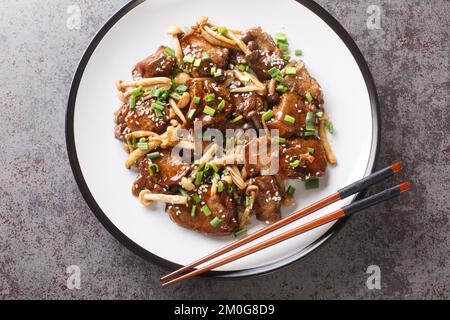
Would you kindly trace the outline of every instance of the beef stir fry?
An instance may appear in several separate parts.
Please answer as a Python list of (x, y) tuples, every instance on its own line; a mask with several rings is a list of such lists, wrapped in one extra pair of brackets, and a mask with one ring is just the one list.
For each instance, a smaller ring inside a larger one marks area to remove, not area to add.
[[(327, 129), (332, 133), (332, 126), (325, 112), (322, 90), (315, 78), (310, 75), (303, 61), (292, 59), (288, 53), (288, 41), (285, 34), (276, 34), (274, 38), (259, 27), (244, 31), (234, 30), (212, 24), (207, 17), (203, 17), (187, 31), (172, 26), (168, 31), (173, 40), (173, 48), (161, 45), (155, 52), (136, 64), (132, 71), (132, 81), (117, 81), (118, 98), (124, 103), (115, 114), (115, 136), (124, 143), (124, 148), (129, 154), (125, 164), (128, 169), (136, 169), (139, 173), (131, 191), (145, 206), (157, 201), (166, 203), (166, 210), (172, 220), (181, 226), (209, 235), (243, 234), (251, 216), (266, 223), (276, 222), (281, 218), (280, 207), (291, 203), (295, 189), (287, 184), (289, 179), (303, 179), (307, 188), (317, 187), (319, 178), (325, 174), (328, 163), (337, 163), (327, 138)], [(245, 133), (250, 130), (261, 132), (262, 136), (252, 136)], [(268, 152), (263, 154), (254, 152), (263, 148)], [(269, 167), (278, 169), (271, 173)], [(233, 128), (233, 136), (227, 133)], [(297, 49), (296, 56), (302, 55)]]

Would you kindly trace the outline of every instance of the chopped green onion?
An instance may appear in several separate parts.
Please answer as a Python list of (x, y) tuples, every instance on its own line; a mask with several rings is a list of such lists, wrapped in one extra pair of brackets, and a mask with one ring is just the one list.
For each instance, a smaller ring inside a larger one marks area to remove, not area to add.
[(161, 156), (160, 152), (155, 152), (147, 154), (147, 159), (155, 159), (161, 157)]
[(193, 63), (195, 58), (193, 56), (189, 55), (185, 55), (183, 58), (183, 62), (188, 63)]
[(218, 191), (219, 193), (223, 192), (224, 188), (224, 186), (223, 182), (220, 181), (218, 184)]
[(307, 150), (310, 155), (314, 154), (315, 150), (314, 148), (307, 147)]
[(130, 142), (129, 142), (132, 148), (137, 148), (137, 138), (131, 138)]
[(193, 64), (194, 67), (200, 67), (201, 63), (202, 60), (200, 59), (195, 59), (194, 63)]
[(316, 114), (316, 115), (318, 118), (322, 118), (324, 114), (324, 112), (322, 111), (318, 111)]
[(175, 55), (174, 50), (168, 47), (164, 49), (164, 51), (167, 56), (175, 57)]
[(288, 62), (291, 60), (291, 56), (287, 54), (284, 54), (283, 57), (284, 60)]
[(228, 31), (228, 29), (224, 26), (222, 26), (218, 28), (218, 32), (222, 35), (225, 35)]
[(210, 73), (210, 74), (214, 76), (215, 72), (216, 74), (217, 68), (216, 67), (212, 67)]
[(200, 203), (201, 200), (199, 195), (196, 193), (195, 193), (191, 195), (191, 197), (196, 203)]
[(273, 78), (277, 77), (275, 76), (280, 76), (281, 74), (280, 70), (275, 67), (272, 68), (267, 71), (269, 75)]
[(240, 64), (238, 67), (238, 70), (242, 72), (246, 71), (246, 69), (248, 66), (244, 64)]
[(284, 52), (288, 52), (289, 48), (289, 45), (285, 43), (278, 43), (278, 48)]
[(334, 133), (334, 128), (332, 123), (329, 119), (328, 121), (327, 126), (328, 131), (332, 134)]
[(313, 131), (315, 130), (314, 119), (314, 113), (312, 112), (308, 112), (306, 116), (306, 129), (309, 131)]
[(221, 111), (223, 111), (225, 107), (225, 100), (223, 100), (219, 103), (218, 108), (218, 110)]
[(228, 186), (227, 190), (227, 194), (230, 198), (233, 194), (233, 192), (234, 190), (232, 186)]
[(305, 180), (305, 188), (308, 189), (315, 189), (319, 187), (319, 179), (307, 179), (309, 180)]
[(187, 92), (185, 91), (189, 88), (185, 85), (181, 85), (177, 87), (176, 86), (175, 92), (181, 94), (185, 92)]
[(191, 109), (193, 110), (190, 110), (187, 116), (189, 119), (192, 119), (196, 112), (196, 109)]
[(298, 49), (295, 50), (295, 55), (298, 56), (302, 56), (303, 53), (302, 50)]
[(203, 113), (204, 113), (210, 116), (214, 116), (215, 112), (215, 109), (209, 106), (205, 106), (205, 109), (204, 107)]
[(150, 163), (148, 166), (148, 172), (150, 176), (154, 176), (155, 174), (159, 173), (159, 166), (156, 164)]
[(293, 124), (295, 123), (295, 118), (289, 115), (286, 115), (284, 119), (284, 121), (288, 123)]
[(219, 68), (219, 70), (218, 68), (214, 74), (214, 78), (215, 76), (216, 78), (222, 76), (223, 72), (223, 70)]
[(233, 124), (238, 122), (244, 118), (242, 117), (244, 116), (240, 115), (236, 117), (230, 122)]
[(210, 216), (212, 213), (208, 206), (206, 205), (205, 205), (201, 208), (202, 212), (206, 215), (204, 216)]
[(286, 138), (280, 137), (278, 137), (278, 142), (282, 144), (285, 143), (286, 143)]
[(163, 118), (163, 114), (162, 111), (161, 111), (157, 109), (155, 109), (154, 112), (156, 115), (157, 116), (161, 118), (162, 116)]
[(315, 136), (315, 134), (316, 136), (315, 131), (308, 131), (304, 133), (304, 137), (306, 137)]
[(288, 196), (292, 197), (294, 194), (296, 190), (295, 188), (289, 185), (287, 190), (286, 192)]
[(223, 220), (217, 217), (215, 217), (210, 223), (213, 227), (217, 227)]
[(210, 163), (209, 165), (213, 170), (216, 174), (219, 170), (218, 166), (214, 163)]
[(295, 67), (286, 67), (285, 72), (286, 75), (296, 75), (297, 71)]
[(177, 94), (173, 93), (169, 95), (171, 96), (170, 97), (176, 101), (178, 101), (182, 98)]
[(159, 98), (161, 94), (161, 89), (152, 89), (151, 92), (151, 96), (155, 98)]
[(136, 90), (132, 91), (131, 95), (135, 97), (138, 97), (144, 93), (143, 89), (141, 88), (137, 88), (139, 89), (134, 89)]
[(247, 229), (243, 228), (244, 229), (241, 229), (238, 231), (234, 233), (234, 236), (237, 238), (246, 234), (247, 233)]
[(307, 92), (305, 96), (310, 104), (311, 102), (312, 104), (313, 98), (313, 97), (311, 93), (309, 92)]
[(198, 172), (197, 171), (194, 183), (197, 187), (198, 186), (201, 184), (203, 178), (204, 172), (202, 171)]
[(162, 90), (160, 95), (159, 100), (163, 100), (164, 101), (168, 99), (169, 95), (169, 91), (168, 90), (164, 90), (160, 89)]
[(288, 91), (289, 89), (286, 87), (282, 85), (279, 85), (276, 87), (276, 91), (282, 93), (284, 93)]
[(292, 162), (291, 161), (290, 165), (292, 169), (293, 169), (297, 168), (300, 164), (300, 160), (296, 160)]
[(213, 26), (212, 25), (211, 30), (216, 31), (218, 30), (218, 27), (217, 26)]
[(250, 198), (250, 196), (246, 196), (246, 207), (250, 208), (251, 210), (252, 206), (251, 196)]
[(211, 102), (215, 101), (215, 94), (213, 93), (209, 93), (211, 94), (206, 95), (205, 99), (207, 102)]
[(148, 150), (148, 143), (146, 142), (139, 142), (137, 145), (138, 149), (146, 151), (144, 150)]
[(187, 198), (188, 198), (189, 201), (190, 197), (186, 190), (182, 189), (184, 188), (179, 187), (178, 189), (182, 195), (183, 196)]
[(154, 110), (164, 111), (165, 107), (165, 106), (158, 102), (156, 102), (151, 105), (151, 109)]
[(274, 114), (273, 110), (269, 110), (267, 111), (262, 115), (262, 119), (265, 121), (269, 121), (272, 117), (273, 119)]
[(197, 96), (196, 95), (193, 99), (194, 104), (198, 104), (197, 105), (200, 103), (201, 99), (201, 98)]
[(203, 60), (210, 60), (211, 58), (208, 52), (203, 52), (202, 55)]
[(136, 106), (136, 98), (133, 94), (132, 96), (131, 94), (129, 102), (130, 108), (130, 110), (134, 110)]
[(196, 205), (193, 205), (191, 209), (191, 217), (195, 217), (196, 213)]
[(287, 38), (286, 34), (282, 33), (276, 33), (275, 36), (276, 41), (278, 42), (287, 43)]

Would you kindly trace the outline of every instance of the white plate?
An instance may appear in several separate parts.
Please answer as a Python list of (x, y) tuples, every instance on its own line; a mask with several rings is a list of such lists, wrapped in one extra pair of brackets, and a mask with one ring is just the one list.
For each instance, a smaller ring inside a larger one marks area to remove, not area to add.
[[(308, 191), (298, 184), (296, 195), (297, 206), (284, 210), (283, 215), (305, 206), (369, 174), (372, 170), (376, 156), (378, 141), (378, 108), (376, 94), (370, 73), (357, 47), (341, 26), (319, 6), (309, 1), (277, 0), (232, 1), (202, 0), (191, 1), (173, 0), (138, 0), (130, 3), (113, 16), (95, 37), (80, 63), (71, 90), (66, 122), (68, 151), (75, 177), (86, 200), (93, 211), (110, 232), (128, 247), (143, 256), (172, 266), (184, 265), (229, 243), (233, 238), (211, 238), (177, 226), (164, 211), (163, 206), (148, 208), (144, 207), (129, 192), (137, 173), (124, 168), (125, 153), (121, 145), (113, 136), (113, 112), (121, 105), (116, 96), (114, 82), (119, 79), (125, 80), (131, 77), (131, 70), (135, 63), (149, 55), (161, 44), (172, 44), (165, 32), (170, 25), (190, 26), (201, 15), (209, 16), (216, 24), (242, 29), (254, 26), (260, 26), (269, 33), (283, 32), (288, 35), (291, 49), (301, 48), (304, 53), (303, 58), (310, 73), (317, 78), (323, 89), (326, 109), (334, 124), (335, 133), (331, 141), (339, 163), (336, 167), (329, 167), (328, 174), (320, 181), (320, 189)], [(325, 241), (337, 228), (329, 224), (222, 267), (213, 275), (228, 276), (240, 276), (263, 273), (278, 268), (298, 259)], [(292, 224), (297, 225), (351, 202), (353, 196)], [(248, 231), (252, 232), (263, 225), (254, 221)], [(284, 232), (284, 228), (275, 233)]]

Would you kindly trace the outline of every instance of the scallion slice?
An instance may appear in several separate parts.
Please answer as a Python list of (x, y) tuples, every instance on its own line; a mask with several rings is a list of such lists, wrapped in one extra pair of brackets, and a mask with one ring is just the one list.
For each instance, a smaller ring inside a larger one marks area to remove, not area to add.
[(183, 58), (183, 62), (188, 63), (193, 63), (195, 58), (193, 56), (189, 55), (185, 55)]
[(286, 143), (286, 138), (281, 137), (277, 137), (279, 138), (277, 139), (279, 143), (284, 144), (282, 143)]
[(202, 59), (205, 60), (210, 60), (211, 58), (208, 52), (203, 52), (202, 55)]
[(140, 96), (144, 93), (144, 90), (141, 88), (137, 88), (139, 89), (134, 89), (136, 90), (132, 91), (131, 95), (136, 97), (136, 98)]
[(219, 193), (223, 192), (224, 188), (224, 186), (223, 182), (220, 181), (218, 184), (217, 189)]
[(228, 29), (224, 26), (222, 26), (218, 28), (218, 32), (222, 35), (225, 35), (228, 31)]
[(319, 188), (319, 179), (307, 179), (309, 180), (305, 180), (305, 188), (308, 189), (314, 189)]
[(230, 122), (233, 124), (238, 122), (243, 119), (243, 115), (240, 115), (236, 117)]
[(286, 115), (284, 119), (284, 121), (288, 123), (293, 124), (295, 123), (295, 118), (289, 115)]
[(210, 223), (213, 227), (217, 227), (223, 220), (217, 217), (215, 217)]
[(148, 172), (150, 176), (154, 176), (155, 174), (159, 173), (159, 166), (156, 164), (150, 163), (148, 166)]
[(174, 50), (168, 47), (164, 49), (164, 51), (167, 56), (175, 57), (175, 55)]
[(262, 116), (262, 117), (264, 121), (268, 121), (273, 118), (274, 114), (273, 110), (269, 110), (265, 112)]
[(312, 104), (313, 98), (313, 97), (311, 93), (309, 92), (307, 92), (305, 96), (310, 104), (311, 102)]
[(315, 130), (314, 117), (314, 113), (312, 112), (308, 112), (306, 116), (306, 129), (309, 131), (313, 131)]
[(314, 148), (308, 147), (307, 146), (307, 150), (310, 155), (314, 154), (315, 150)]
[(151, 105), (151, 109), (154, 110), (164, 111), (165, 107), (165, 106), (158, 102), (156, 102)]
[(247, 234), (247, 229), (243, 228), (244, 229), (241, 229), (238, 231), (234, 233), (234, 236), (237, 238)]
[(225, 100), (221, 100), (221, 101), (218, 106), (218, 110), (221, 111), (223, 111), (225, 107)]
[(151, 96), (155, 98), (159, 98), (161, 94), (161, 89), (152, 89), (151, 92)]
[(204, 172), (202, 171), (198, 172), (197, 172), (194, 183), (197, 187), (198, 186), (201, 184), (203, 178)]
[(201, 200), (199, 195), (196, 193), (195, 193), (191, 195), (191, 197), (196, 203), (200, 203)]
[(287, 43), (287, 38), (286, 34), (282, 33), (276, 33), (275, 36), (276, 41), (278, 42)]
[(193, 205), (191, 209), (191, 217), (195, 217), (196, 213), (196, 205)]
[(296, 160), (292, 162), (290, 162), (290, 165), (292, 169), (293, 169), (297, 168), (300, 164), (300, 160)]
[(161, 157), (161, 156), (160, 152), (155, 152), (147, 154), (147, 159), (155, 159)]
[(286, 67), (285, 70), (285, 74), (288, 75), (296, 75), (297, 71), (295, 67)]
[(281, 51), (286, 52), (290, 51), (289, 50), (289, 45), (285, 43), (278, 43), (278, 47)]
[(205, 99), (207, 102), (211, 102), (215, 101), (215, 94), (213, 93), (209, 93), (211, 94), (207, 94), (205, 98)]
[(181, 94), (187, 91), (188, 87), (185, 85), (179, 85), (181, 86), (177, 86), (175, 90), (175, 92)]
[(289, 185), (286, 192), (289, 197), (292, 197), (294, 194), (296, 190), (295, 188)]
[(136, 106), (136, 97), (133, 95), (131, 95), (129, 100), (130, 110), (134, 110)]
[(204, 216), (209, 216), (213, 213), (212, 212), (207, 205), (205, 205), (201, 207), (202, 212), (206, 215)]
[(201, 63), (202, 60), (200, 59), (195, 59), (194, 63), (193, 64), (194, 67), (200, 67)]
[(218, 68), (214, 74), (214, 78), (215, 76), (216, 78), (222, 76), (223, 72), (223, 70), (219, 68), (219, 70)]
[(198, 105), (200, 103), (201, 99), (201, 98), (197, 96), (196, 95), (193, 99), (194, 104)]
[(330, 133), (333, 134), (334, 134), (334, 128), (332, 123), (329, 119), (327, 123), (327, 128)]
[(148, 143), (146, 142), (139, 142), (137, 145), (138, 149), (143, 150), (143, 151), (148, 150)]
[(308, 131), (304, 132), (304, 137), (308, 137), (317, 135), (315, 133), (315, 131)]
[(276, 91), (282, 93), (282, 94), (287, 92), (289, 89), (286, 87), (282, 85), (278, 85), (276, 88)]
[(204, 113), (210, 116), (214, 116), (216, 110), (213, 108), (209, 106), (205, 106), (204, 111), (203, 109), (203, 113)]
[(187, 114), (188, 119), (192, 119), (196, 112), (196, 109), (193, 109), (189, 111), (188, 116)]
[(298, 56), (302, 56), (303, 53), (302, 50), (298, 49), (295, 50), (295, 55)]

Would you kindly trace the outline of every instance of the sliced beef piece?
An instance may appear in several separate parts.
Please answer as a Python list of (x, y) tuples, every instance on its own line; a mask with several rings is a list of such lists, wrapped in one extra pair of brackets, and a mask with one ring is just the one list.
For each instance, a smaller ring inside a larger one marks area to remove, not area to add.
[(141, 191), (145, 189), (146, 189), (156, 194), (165, 194), (169, 191), (168, 187), (164, 187), (157, 184), (152, 181), (148, 177), (148, 172), (144, 172), (140, 174), (139, 174), (134, 183), (132, 189), (132, 194), (137, 197), (138, 197)]
[(114, 116), (114, 120), (116, 124), (114, 133), (115, 133), (115, 138), (123, 140), (124, 138), (124, 132), (127, 126), (127, 124), (125, 120), (127, 116), (129, 110), (129, 106), (128, 104), (124, 104), (115, 112)]
[[(271, 145), (264, 137), (259, 138), (251, 140), (244, 148), (245, 156), (245, 169), (249, 177), (254, 177), (258, 176), (262, 174), (276, 174), (278, 171), (278, 160), (272, 152)], [(264, 150), (263, 148), (265, 143), (266, 145)]]
[[(281, 145), (280, 158), (280, 175), (287, 178), (317, 178), (325, 174), (327, 163), (325, 152), (319, 139), (314, 137), (304, 139), (298, 138), (299, 139), (288, 140), (285, 144)], [(295, 169), (291, 164), (297, 160), (301, 161)], [(308, 148), (311, 148), (311, 154)]]
[(252, 28), (244, 32), (241, 38), (244, 43), (246, 43), (251, 52), (250, 54), (246, 55), (245, 60), (258, 76), (260, 80), (267, 80), (271, 78), (267, 71), (274, 67), (275, 67), (281, 70), (286, 64), (286, 62), (283, 58), (283, 53), (277, 46), (269, 34), (265, 33), (260, 27)]
[(136, 106), (134, 110), (129, 110), (128, 106), (128, 112), (125, 118), (126, 127), (129, 132), (140, 131), (151, 131), (159, 134), (164, 133), (169, 124), (168, 109), (167, 107), (165, 111), (162, 111), (163, 115), (160, 117), (155, 114), (154, 110), (151, 109), (151, 105), (156, 101), (148, 100), (144, 102), (137, 102)]
[[(288, 138), (297, 135), (297, 136), (301, 135), (304, 130), (305, 132), (306, 122), (306, 116), (309, 110), (303, 98), (296, 94), (291, 92), (289, 92), (282, 95), (280, 104), (277, 105), (273, 108), (274, 116), (267, 124), (268, 128), (272, 130), (278, 128), (280, 137)], [(290, 116), (295, 119), (295, 123), (290, 123), (285, 120), (286, 116)]]
[[(213, 196), (210, 195), (211, 185), (201, 185), (198, 190), (201, 202), (197, 204), (181, 205), (175, 205), (169, 204), (166, 206), (166, 210), (174, 222), (183, 227), (197, 231), (208, 235), (221, 236), (229, 235), (236, 231), (238, 227), (238, 214), (236, 208), (233, 203), (233, 199), (227, 196), (226, 192), (218, 193)], [(202, 211), (202, 207), (206, 205), (212, 213), (212, 214), (208, 216)], [(222, 220), (217, 226), (213, 226), (211, 223), (215, 217)], [(196, 212), (194, 217), (191, 216), (191, 211), (192, 205), (196, 205)]]
[[(181, 46), (184, 56), (188, 55), (196, 59), (201, 59), (201, 63), (199, 67), (194, 67), (192, 63), (186, 63), (186, 68), (191, 72), (191, 76), (195, 78), (198, 77), (211, 77), (211, 67), (220, 68), (224, 68), (228, 60), (229, 52), (227, 48), (212, 45), (207, 41), (198, 33), (194, 32), (195, 33), (188, 33), (180, 39)], [(202, 60), (204, 51), (209, 55), (210, 59), (203, 59)]]
[(295, 67), (297, 71), (296, 75), (286, 75), (284, 85), (291, 89), (294, 92), (298, 94), (303, 97), (305, 101), (307, 101), (306, 96), (308, 92), (312, 95), (314, 101), (311, 103), (314, 105), (311, 109), (312, 111), (316, 111), (315, 108), (320, 107), (323, 103), (323, 96), (321, 88), (319, 84), (315, 78), (311, 76), (305, 66), (304, 61), (296, 62), (289, 64), (294, 67)]
[(256, 178), (255, 177), (254, 185), (258, 186), (259, 190), (256, 195), (254, 206), (254, 211), (258, 220), (266, 222), (274, 222), (280, 220), (281, 216), (280, 212), (280, 208), (282, 199), (282, 191), (276, 180), (273, 176), (261, 176)]
[[(174, 186), (179, 184), (181, 180), (190, 170), (190, 165), (181, 161), (183, 160), (176, 157), (172, 157), (171, 154), (172, 149), (165, 149), (163, 150), (158, 150), (161, 156), (157, 158), (151, 160), (145, 159), (140, 163), (140, 172), (142, 176), (146, 177), (149, 181), (164, 187)], [(156, 173), (155, 171), (153, 175), (149, 175), (148, 167), (151, 163), (158, 165), (160, 171)]]
[(258, 113), (266, 109), (267, 105), (265, 100), (260, 96), (254, 92), (244, 93), (232, 94), (232, 100), (235, 107), (234, 113), (237, 115), (242, 115), (248, 119), (255, 115), (259, 117)]
[(166, 46), (160, 46), (157, 51), (145, 59), (139, 62), (135, 67), (132, 73), (133, 78), (147, 78), (161, 76), (170, 76), (174, 66), (175, 66), (175, 59), (165, 53)]
[[(230, 94), (228, 89), (214, 81), (207, 79), (209, 80), (193, 81), (190, 82), (189, 89), (191, 97), (199, 97), (200, 101), (199, 104), (191, 103), (188, 113), (194, 108), (196, 112), (193, 118), (195, 122), (205, 127), (213, 126), (215, 128), (219, 128), (228, 122), (228, 117), (231, 113), (233, 109)], [(206, 105), (216, 110), (213, 116), (204, 113)], [(205, 100), (209, 94), (214, 94), (214, 101), (209, 102)], [(218, 107), (222, 100), (225, 100), (225, 107), (220, 111)]]

